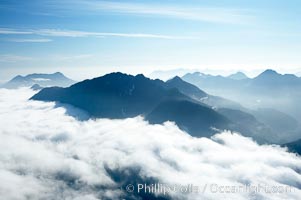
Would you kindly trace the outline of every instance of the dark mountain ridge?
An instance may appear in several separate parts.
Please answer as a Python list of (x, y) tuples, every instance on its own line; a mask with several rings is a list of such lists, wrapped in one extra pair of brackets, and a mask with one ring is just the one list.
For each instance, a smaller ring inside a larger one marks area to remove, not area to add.
[(179, 90), (160, 80), (152, 80), (140, 75), (135, 76), (123, 74), (118, 72), (109, 74), (90, 80), (86, 80), (82, 82), (75, 84), (68, 88), (63, 88), (55, 87), (43, 89), (31, 98), (32, 100), (55, 101), (72, 105), (88, 112), (92, 117), (99, 118), (121, 119), (141, 115), (151, 123), (162, 123), (166, 121), (174, 121), (181, 128), (185, 130), (194, 136), (211, 136), (215, 131), (211, 128), (228, 129), (231, 123), (227, 118), (212, 109), (206, 105), (191, 98), (181, 93)]

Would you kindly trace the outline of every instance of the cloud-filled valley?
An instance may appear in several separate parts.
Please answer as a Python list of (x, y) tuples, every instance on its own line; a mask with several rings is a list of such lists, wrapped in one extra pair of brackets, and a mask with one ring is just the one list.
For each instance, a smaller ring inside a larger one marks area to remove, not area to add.
[[(259, 145), (250, 139), (237, 134), (225, 131), (210, 138), (195, 138), (182, 131), (173, 122), (168, 122), (163, 125), (150, 125), (140, 117), (118, 120), (101, 119), (84, 121), (80, 121), (66, 114), (65, 108), (57, 107), (55, 103), (49, 102), (27, 101), (35, 92), (25, 88), (16, 90), (0, 89), (0, 181), (0, 196), (5, 199), (139, 199), (152, 198), (157, 195), (169, 199), (214, 199), (218, 198), (243, 199), (297, 199), (301, 194), (301, 161), (300, 157), (287, 151), (279, 146)], [(205, 191), (194, 193), (171, 192), (166, 196), (161, 194), (129, 193), (125, 190), (126, 185), (139, 183), (181, 185), (191, 184), (203, 188), (208, 185)], [(290, 187), (290, 192), (236, 192), (224, 193), (212, 191), (212, 183), (220, 186), (265, 185), (269, 187)], [(73, 108), (73, 112), (81, 113)]]

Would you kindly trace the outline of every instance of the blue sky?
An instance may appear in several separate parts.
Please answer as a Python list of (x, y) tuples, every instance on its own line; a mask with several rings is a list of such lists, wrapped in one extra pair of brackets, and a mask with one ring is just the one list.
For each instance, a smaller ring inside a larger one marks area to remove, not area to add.
[(80, 79), (92, 77), (112, 71), (121, 71), (131, 73), (149, 73), (154, 70), (167, 70), (173, 68), (229, 70), (258, 71), (268, 68), (274, 68), (284, 73), (301, 71), (301, 2), (297, 0), (177, 0), (156, 0), (108, 1), (86, 0), (33, 0), (29, 1), (15, 0), (1, 0), (0, 8), (0, 82), (8, 79), (17, 74), (25, 74), (35, 72), (50, 72), (61, 71), (76, 79)]

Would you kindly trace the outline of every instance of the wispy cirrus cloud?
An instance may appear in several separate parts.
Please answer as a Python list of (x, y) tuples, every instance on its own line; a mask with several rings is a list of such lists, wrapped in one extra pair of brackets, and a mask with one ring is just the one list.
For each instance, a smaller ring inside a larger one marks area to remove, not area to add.
[(9, 34), (18, 35), (29, 35), (33, 33), (30, 31), (23, 31), (15, 29), (5, 28), (0, 28), (0, 34), (6, 34), (11, 35)]
[(49, 39), (45, 39), (46, 38), (42, 39), (7, 39), (6, 41), (10, 42), (23, 43), (45, 43), (53, 41), (54, 40)]
[(189, 20), (212, 23), (243, 24), (247, 24), (257, 19), (255, 18), (256, 14), (254, 10), (238, 7), (225, 7), (212, 5), (203, 6), (197, 1), (193, 4), (174, 3), (166, 1), (165, 2), (155, 1), (144, 2), (134, 1), (120, 1), (112, 0), (114, 1), (96, 0), (44, 0), (39, 2), (31, 3), (29, 5), (34, 8), (39, 7), (43, 12), (38, 12), (28, 11), (23, 8), (29, 3), (25, 2), (21, 2), (14, 6), (8, 5), (5, 6), (1, 9), (8, 10), (12, 10), (34, 15), (65, 17), (79, 15), (77, 16), (112, 14), (138, 16), (148, 17), (169, 18), (181, 20)]
[(81, 14), (103, 14), (104, 12), (117, 14), (130, 15), (136, 15), (151, 16), (163, 18), (172, 18), (184, 20), (190, 20), (214, 23), (223, 23), (240, 24), (244, 23), (249, 22), (254, 19), (254, 14), (252, 10), (245, 9), (231, 8), (208, 6), (207, 7), (201, 6), (194, 6), (173, 5), (161, 3), (160, 4), (152, 2), (153, 3), (135, 3), (123, 1), (122, 2), (116, 1), (108, 1), (86, 0), (77, 0), (73, 1), (67, 0), (62, 1), (56, 1), (56, 4), (48, 4), (48, 6), (59, 12), (64, 13), (68, 12), (73, 14), (77, 11)]
[[(35, 35), (53, 37), (112, 37), (133, 38), (139, 38), (160, 39), (197, 39), (194, 37), (186, 36), (182, 36), (166, 35), (160, 34), (138, 33), (127, 33), (105, 32), (97, 32), (85, 31), (73, 30), (51, 29), (18, 29), (0, 28), (0, 34), (13, 35)], [(46, 40), (48, 39), (44, 39), (44, 43)], [(40, 42), (42, 41), (40, 38)], [(39, 40), (34, 40), (37, 41)]]

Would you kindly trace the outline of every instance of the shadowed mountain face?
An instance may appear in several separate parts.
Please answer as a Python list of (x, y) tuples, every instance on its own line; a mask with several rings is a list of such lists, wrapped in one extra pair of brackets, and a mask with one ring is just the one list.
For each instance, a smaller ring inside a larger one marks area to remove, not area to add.
[(282, 146), (286, 146), (289, 150), (290, 151), (298, 154), (301, 155), (301, 139), (290, 143), (285, 144)]
[(265, 108), (261, 108), (253, 111), (252, 112), (259, 120), (272, 127), (276, 130), (281, 131), (279, 132), (291, 131), (295, 130), (298, 126), (298, 121), (292, 117), (286, 114), (276, 110), (272, 109)]
[(31, 98), (35, 100), (50, 101), (56, 101), (72, 105), (82, 109), (89, 113), (92, 117), (103, 118), (109, 118), (116, 119), (134, 117), (139, 115), (143, 115), (152, 123), (162, 123), (166, 121), (174, 121), (183, 129), (195, 136), (209, 136), (215, 132), (210, 128), (228, 129), (231, 122), (222, 115), (205, 105), (183, 94), (177, 89), (159, 80), (151, 80), (141, 75), (133, 76), (120, 73), (112, 73), (95, 79), (83, 81), (68, 88), (62, 88), (56, 87), (43, 89)]
[(213, 134), (211, 128), (226, 129), (231, 129), (230, 124), (231, 124), (230, 120), (206, 106), (200, 106), (190, 101), (184, 100), (176, 101), (178, 100), (167, 100), (159, 104), (151, 113), (146, 116), (146, 118), (149, 122), (154, 124), (158, 124), (162, 123), (166, 121), (174, 121), (181, 129), (186, 131), (186, 132), (190, 133), (194, 136), (201, 137), (209, 137)]
[(254, 110), (250, 110), (249, 113), (256, 117), (257, 120), (266, 125), (270, 130), (271, 134), (266, 133), (272, 142), (276, 143), (281, 144), (296, 140), (296, 139), (300, 138), (300, 132), (299, 125), (297, 120), (291, 116), (287, 114), (274, 109), (268, 108), (261, 108)]
[(68, 78), (58, 71), (57, 73), (51, 74), (32, 74), (25, 76), (21, 76), (19, 75), (15, 77), (11, 80), (3, 85), (1, 86), (4, 88), (11, 89), (15, 89), (21, 87), (31, 87), (34, 85), (38, 85), (41, 87), (47, 87), (56, 86), (63, 87), (67, 87), (75, 83), (76, 82)]
[(227, 108), (221, 108), (217, 110), (217, 111), (232, 121), (236, 122), (236, 130), (241, 133), (244, 133), (245, 136), (247, 136), (251, 137), (260, 143), (270, 143), (279, 142), (279, 141), (275, 139), (279, 139), (272, 136), (276, 134), (273, 132), (271, 132), (271, 128), (267, 126), (263, 123), (262, 122), (257, 120), (252, 114), (238, 110), (231, 109)]

